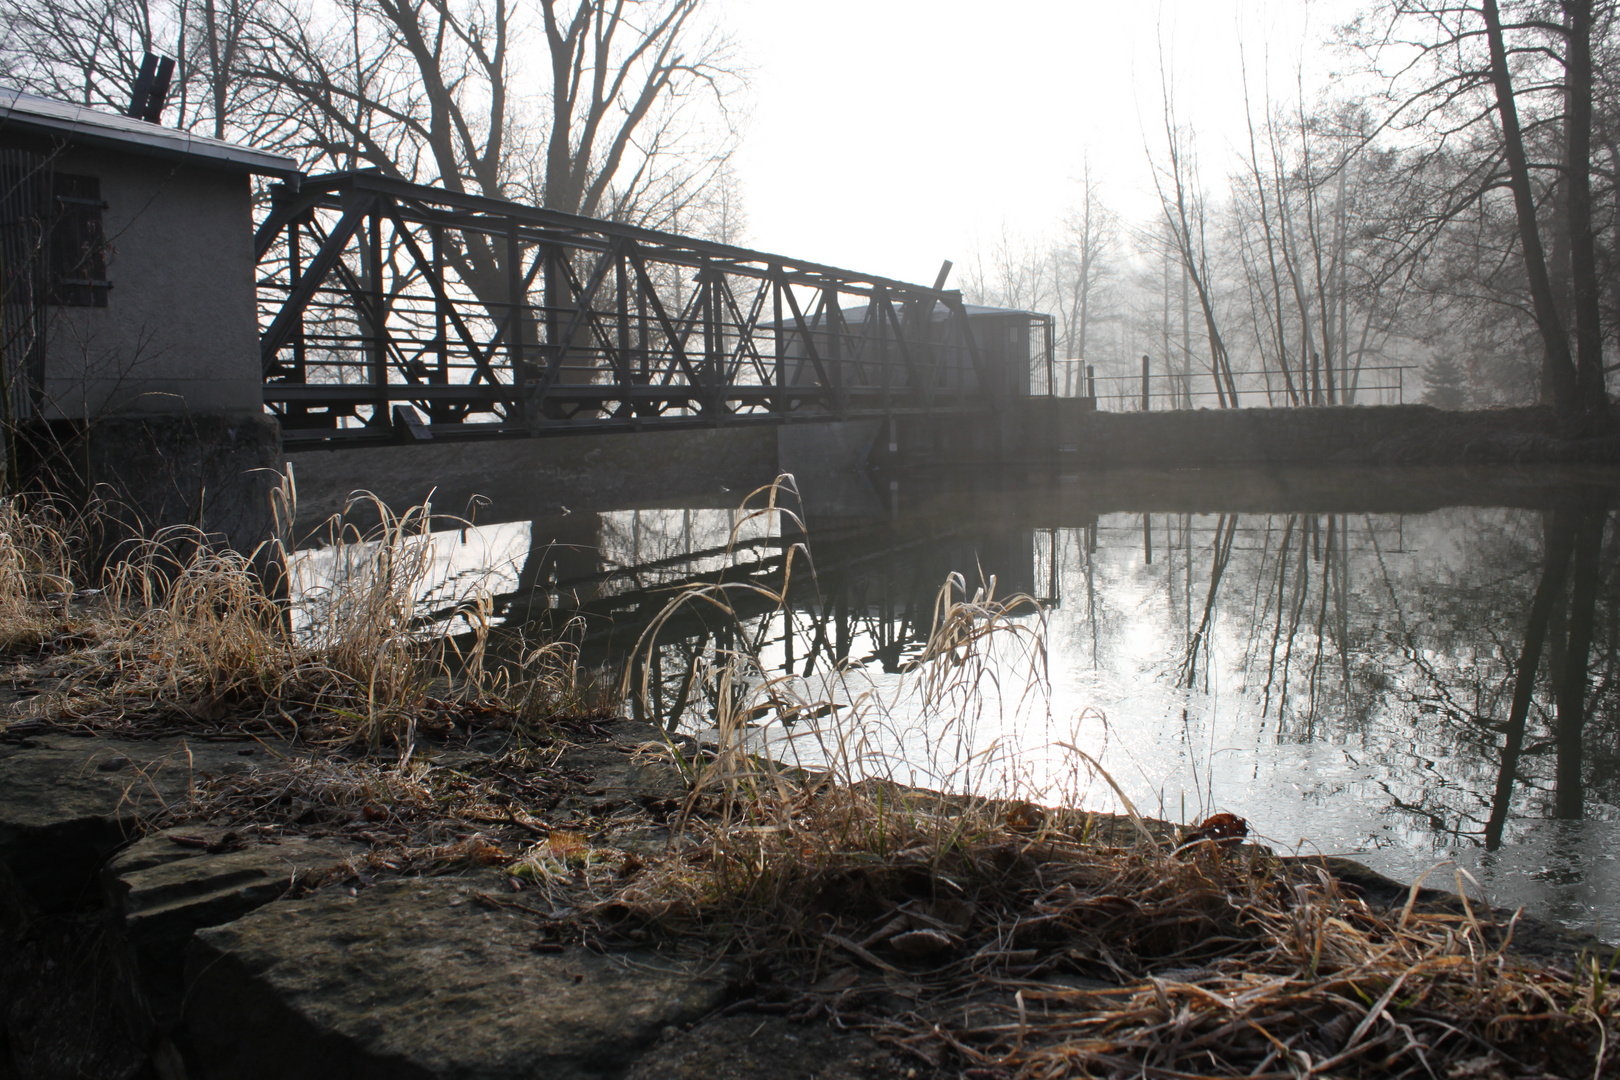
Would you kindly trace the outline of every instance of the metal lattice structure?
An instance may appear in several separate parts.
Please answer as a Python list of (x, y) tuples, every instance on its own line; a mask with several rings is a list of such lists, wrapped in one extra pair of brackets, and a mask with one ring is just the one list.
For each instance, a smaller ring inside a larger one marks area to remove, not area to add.
[(1028, 386), (1028, 357), (1012, 363), (981, 347), (960, 294), (692, 238), (391, 180), (370, 171), (308, 178), (296, 188), (278, 186), (268, 215), (256, 234), (265, 403), (282, 421), (288, 444), (537, 435), (988, 411)]

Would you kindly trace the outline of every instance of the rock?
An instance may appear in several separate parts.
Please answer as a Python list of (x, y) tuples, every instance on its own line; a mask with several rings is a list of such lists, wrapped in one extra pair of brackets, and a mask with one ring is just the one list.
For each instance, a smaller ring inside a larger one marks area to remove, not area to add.
[(37, 735), (18, 745), (0, 745), (0, 859), (34, 907), (48, 913), (96, 899), (97, 874), (108, 855), (136, 836), (138, 819), (185, 797), (195, 776), (260, 768), (258, 761), (238, 755), (241, 743), (198, 743), (179, 738), (140, 740)]
[(363, 852), (361, 845), (293, 837), (274, 843), (251, 838), (239, 848), (211, 852), (175, 841), (172, 837), (215, 836), (223, 831), (176, 828), (136, 842), (108, 862), (106, 881), (110, 905), (123, 923), (127, 936), (137, 944), (168, 939), (183, 941), (193, 930), (226, 922), (285, 895), (301, 874), (336, 866)]
[(183, 739), (121, 740), (50, 735), (32, 737), (20, 745), (0, 745), (0, 858), (34, 908), (41, 911), (63, 910), (96, 898), (97, 874), (107, 856), (136, 835), (138, 818), (186, 795), (192, 778), (200, 773), (255, 767), (236, 754), (239, 743), (195, 743)]
[(15, 878), (20, 897), (45, 910), (65, 909), (83, 900), (104, 857), (134, 834), (135, 800), (142, 796), (144, 784), (121, 747), (105, 741), (37, 738), (22, 746), (0, 746), (0, 858)]
[(140, 818), (186, 797), (193, 777), (257, 767), (238, 755), (241, 743), (188, 743), (182, 739), (118, 740), (49, 734), (0, 744), (0, 1053), (21, 1076), (42, 1078), (94, 1076), (112, 1080), (141, 1073), (154, 1032), (148, 1005), (163, 994), (143, 985), (134, 951), (122, 934), (110, 931), (98, 878), (105, 858), (137, 834)]
[[(108, 862), (104, 877), (108, 904), (138, 962), (147, 1000), (162, 1027), (178, 1021), (185, 944), (195, 930), (228, 922), (285, 895), (299, 875), (335, 866), (362, 852), (360, 845), (292, 838), (271, 844), (250, 833), (245, 841), (222, 829), (176, 828), (135, 842)], [(174, 840), (175, 835), (222, 849), (215, 851)]]
[(924, 1070), (898, 1062), (890, 1051), (864, 1035), (837, 1031), (822, 1023), (797, 1024), (781, 1018), (744, 1013), (710, 1020), (686, 1032), (672, 1032), (632, 1068), (625, 1080), (867, 1080), (914, 1075)]
[(665, 1028), (690, 1022), (719, 1006), (727, 990), (726, 969), (711, 964), (699, 970), (652, 952), (600, 954), (572, 945), (557, 953), (538, 953), (535, 917), (478, 900), (480, 888), (494, 892), (498, 884), (488, 879), (394, 880), (351, 896), (344, 890), (325, 890), (303, 900), (274, 902), (230, 924), (197, 932), (188, 955), (185, 1024), (204, 1077), (421, 1078), (565, 1080), (619, 1075)]

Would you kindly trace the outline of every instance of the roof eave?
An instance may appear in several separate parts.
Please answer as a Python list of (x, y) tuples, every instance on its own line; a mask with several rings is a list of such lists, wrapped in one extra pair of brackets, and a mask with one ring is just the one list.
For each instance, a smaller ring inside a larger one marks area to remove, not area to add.
[(149, 141), (133, 138), (114, 129), (101, 129), (93, 125), (44, 117), (16, 109), (14, 101), (0, 107), (0, 130), (8, 129), (51, 139), (59, 139), (71, 146), (81, 146), (186, 163), (219, 170), (269, 176), (296, 184), (302, 175), (291, 159), (242, 147), (199, 142), (187, 133), (172, 129), (157, 129), (165, 135), (162, 141)]

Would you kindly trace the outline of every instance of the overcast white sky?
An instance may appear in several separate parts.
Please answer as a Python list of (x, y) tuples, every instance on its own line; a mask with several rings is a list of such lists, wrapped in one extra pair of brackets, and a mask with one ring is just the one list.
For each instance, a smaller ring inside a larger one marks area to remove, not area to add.
[(963, 267), (976, 247), (987, 247), (1004, 228), (1033, 238), (1059, 221), (1076, 194), (1074, 180), (1088, 154), (1107, 203), (1131, 219), (1149, 216), (1155, 209), (1143, 148), (1143, 124), (1160, 126), (1159, 51), (1161, 39), (1180, 113), (1195, 126), (1206, 177), (1218, 183), (1234, 147), (1246, 140), (1238, 42), (1247, 50), (1252, 85), (1268, 63), (1273, 95), (1292, 97), (1302, 63), (1311, 94), (1331, 78), (1332, 58), (1316, 46), (1356, 6), (1349, 0), (943, 0), (721, 0), (721, 12), (752, 69), (751, 109), (738, 167), (746, 205), (749, 246), (910, 281), (929, 283), (945, 257)]

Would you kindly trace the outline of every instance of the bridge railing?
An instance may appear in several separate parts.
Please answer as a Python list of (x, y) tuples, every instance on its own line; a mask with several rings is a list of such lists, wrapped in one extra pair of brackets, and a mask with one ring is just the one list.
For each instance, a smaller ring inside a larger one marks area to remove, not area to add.
[[(1146, 378), (1139, 369), (1122, 373), (1118, 366), (1075, 359), (1053, 359), (1050, 379), (1038, 381), (1033, 392), (1040, 396), (1095, 397), (1098, 410), (1121, 412), (1230, 407), (1230, 395), (1215, 388), (1208, 372), (1166, 372), (1150, 363)], [(1416, 365), (1364, 365), (1341, 376), (1343, 384), (1331, 388), (1316, 386), (1310, 395), (1320, 404), (1390, 405), (1405, 403), (1406, 394), (1422, 390), (1407, 373), (1417, 370)], [(1294, 404), (1282, 375), (1274, 370), (1239, 370), (1232, 373), (1237, 390), (1237, 407), (1268, 408)]]
[(981, 349), (959, 294), (726, 245), (396, 181), (370, 171), (309, 178), (296, 190), (280, 187), (256, 236), (264, 401), (281, 420), (289, 443), (550, 434), (985, 410), (1017, 391), (998, 357)]

